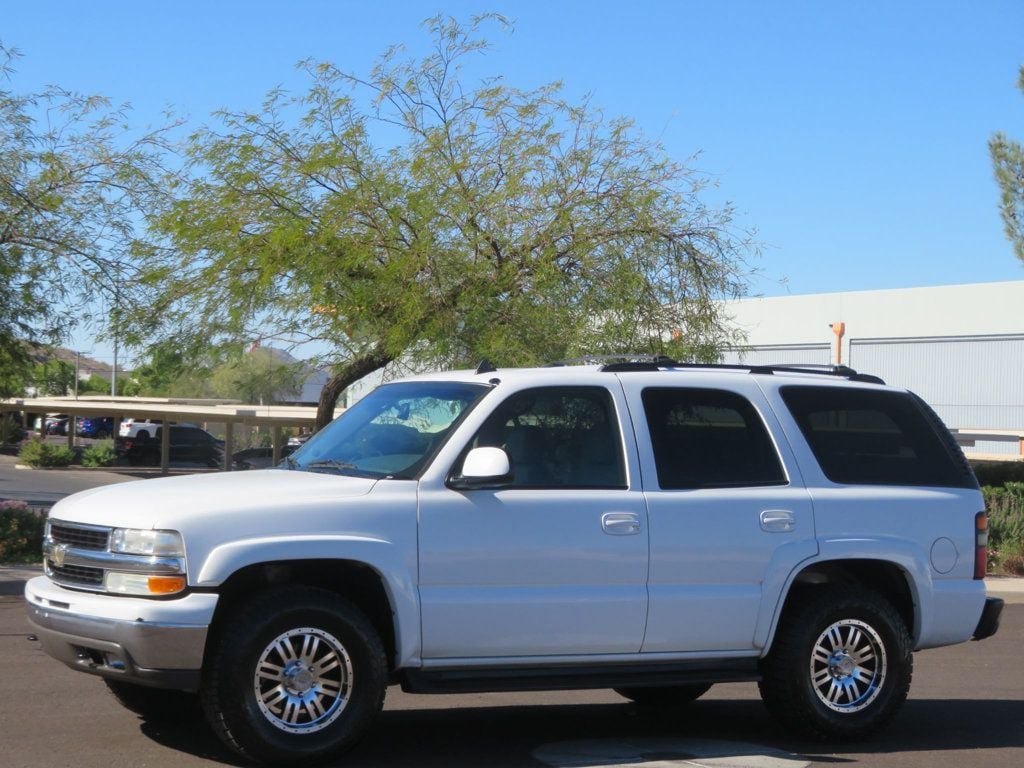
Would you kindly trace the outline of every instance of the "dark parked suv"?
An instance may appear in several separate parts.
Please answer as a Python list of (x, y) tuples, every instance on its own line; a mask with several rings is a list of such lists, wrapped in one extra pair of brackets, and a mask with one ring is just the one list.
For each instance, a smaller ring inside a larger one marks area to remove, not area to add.
[[(197, 427), (173, 425), (170, 429), (170, 461), (180, 462), (201, 463), (211, 467), (219, 466), (223, 459), (223, 443), (205, 430)], [(160, 464), (160, 452), (163, 427), (157, 427), (154, 436), (132, 439), (128, 438), (122, 439), (121, 448), (123, 454), (132, 466), (155, 466)]]

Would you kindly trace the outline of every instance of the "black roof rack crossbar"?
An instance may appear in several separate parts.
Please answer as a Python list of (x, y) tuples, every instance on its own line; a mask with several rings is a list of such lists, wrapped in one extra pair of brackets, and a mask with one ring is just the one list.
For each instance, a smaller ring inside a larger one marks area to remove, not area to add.
[(655, 370), (657, 366), (674, 366), (680, 364), (664, 355), (654, 354), (637, 354), (621, 353), (613, 354), (589, 355), (568, 359), (549, 362), (543, 367), (559, 367), (575, 365), (598, 364), (604, 364), (601, 370), (607, 371), (614, 366), (620, 365), (628, 366), (622, 370), (640, 370), (631, 366), (648, 366), (642, 370)]
[(842, 365), (790, 364), (768, 364), (754, 365), (710, 363), (682, 363), (663, 358), (659, 360), (607, 364), (600, 369), (605, 372), (626, 372), (655, 371), (667, 368), (725, 370), (746, 371), (752, 374), (771, 375), (778, 373), (793, 373), (831, 376), (845, 378), (852, 381), (882, 385), (886, 384), (882, 378), (869, 374), (860, 373), (850, 367)]

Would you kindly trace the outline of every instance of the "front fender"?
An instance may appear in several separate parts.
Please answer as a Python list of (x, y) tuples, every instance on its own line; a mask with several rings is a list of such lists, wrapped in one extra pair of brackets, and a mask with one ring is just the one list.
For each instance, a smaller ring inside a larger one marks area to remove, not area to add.
[(220, 545), (212, 550), (199, 570), (195, 587), (216, 587), (223, 583), (234, 573), (246, 567), (263, 563), (303, 560), (347, 560), (361, 563), (371, 568), (380, 575), (395, 617), (395, 639), (398, 662), (401, 667), (419, 658), (419, 637), (420, 615), (415, 579), (415, 558), (409, 563), (397, 546), (386, 540), (363, 536), (319, 534), (315, 536), (262, 537), (238, 540)]

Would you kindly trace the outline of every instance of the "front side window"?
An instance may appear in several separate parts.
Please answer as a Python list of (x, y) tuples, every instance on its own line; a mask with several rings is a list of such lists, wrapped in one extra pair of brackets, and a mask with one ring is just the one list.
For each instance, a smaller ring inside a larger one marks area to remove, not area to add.
[(775, 448), (759, 415), (750, 402), (736, 393), (720, 390), (689, 388), (648, 388), (643, 391), (642, 397), (657, 470), (659, 487), (663, 489), (692, 489), (784, 485), (787, 479)]
[(412, 479), (425, 467), (454, 427), (476, 402), (490, 390), (488, 386), (459, 382), (404, 382), (381, 386), (359, 401), (285, 460), (287, 468), (377, 478)]
[(963, 487), (977, 487), (973, 477), (960, 456), (952, 456), (948, 436), (937, 432), (923, 408), (912, 395), (898, 392), (837, 387), (790, 386), (781, 388), (781, 395), (828, 479), (838, 484), (864, 484)]
[(616, 414), (610, 393), (604, 387), (547, 387), (522, 391), (512, 395), (496, 409), (482, 426), (467, 448), (501, 447), (509, 456), (512, 473), (511, 487), (550, 488), (626, 488), (626, 483), (621, 441)]

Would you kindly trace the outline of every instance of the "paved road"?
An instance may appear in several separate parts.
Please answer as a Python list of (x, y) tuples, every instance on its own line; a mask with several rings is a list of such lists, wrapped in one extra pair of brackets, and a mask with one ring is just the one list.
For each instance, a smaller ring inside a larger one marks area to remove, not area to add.
[(25, 501), (33, 505), (49, 506), (70, 494), (107, 484), (130, 481), (133, 477), (112, 472), (97, 470), (37, 470), (16, 468), (17, 461), (15, 457), (0, 455), (0, 499), (16, 499)]
[[(1024, 603), (1008, 604), (1000, 633), (990, 640), (919, 653), (911, 699), (892, 729), (867, 744), (825, 746), (791, 740), (781, 734), (762, 706), (751, 684), (720, 685), (685, 712), (645, 712), (608, 691), (415, 697), (392, 688), (377, 726), (344, 764), (356, 768), (520, 768), (545, 765), (537, 759), (585, 751), (637, 752), (645, 758), (632, 764), (663, 768), (679, 765), (783, 766), (848, 764), (867, 767), (928, 768), (935, 765), (999, 768), (1024, 764), (1024, 670), (1019, 649), (1024, 636)], [(193, 766), (238, 765), (197, 717), (175, 724), (148, 723), (119, 708), (99, 680), (67, 669), (43, 654), (38, 643), (30, 639), (21, 598), (0, 595), (0, 656), (5, 662), (5, 673), (0, 676), (0, 763), (7, 768), (74, 765), (78, 768), (189, 768)], [(693, 756), (710, 753), (720, 757), (708, 762)]]

